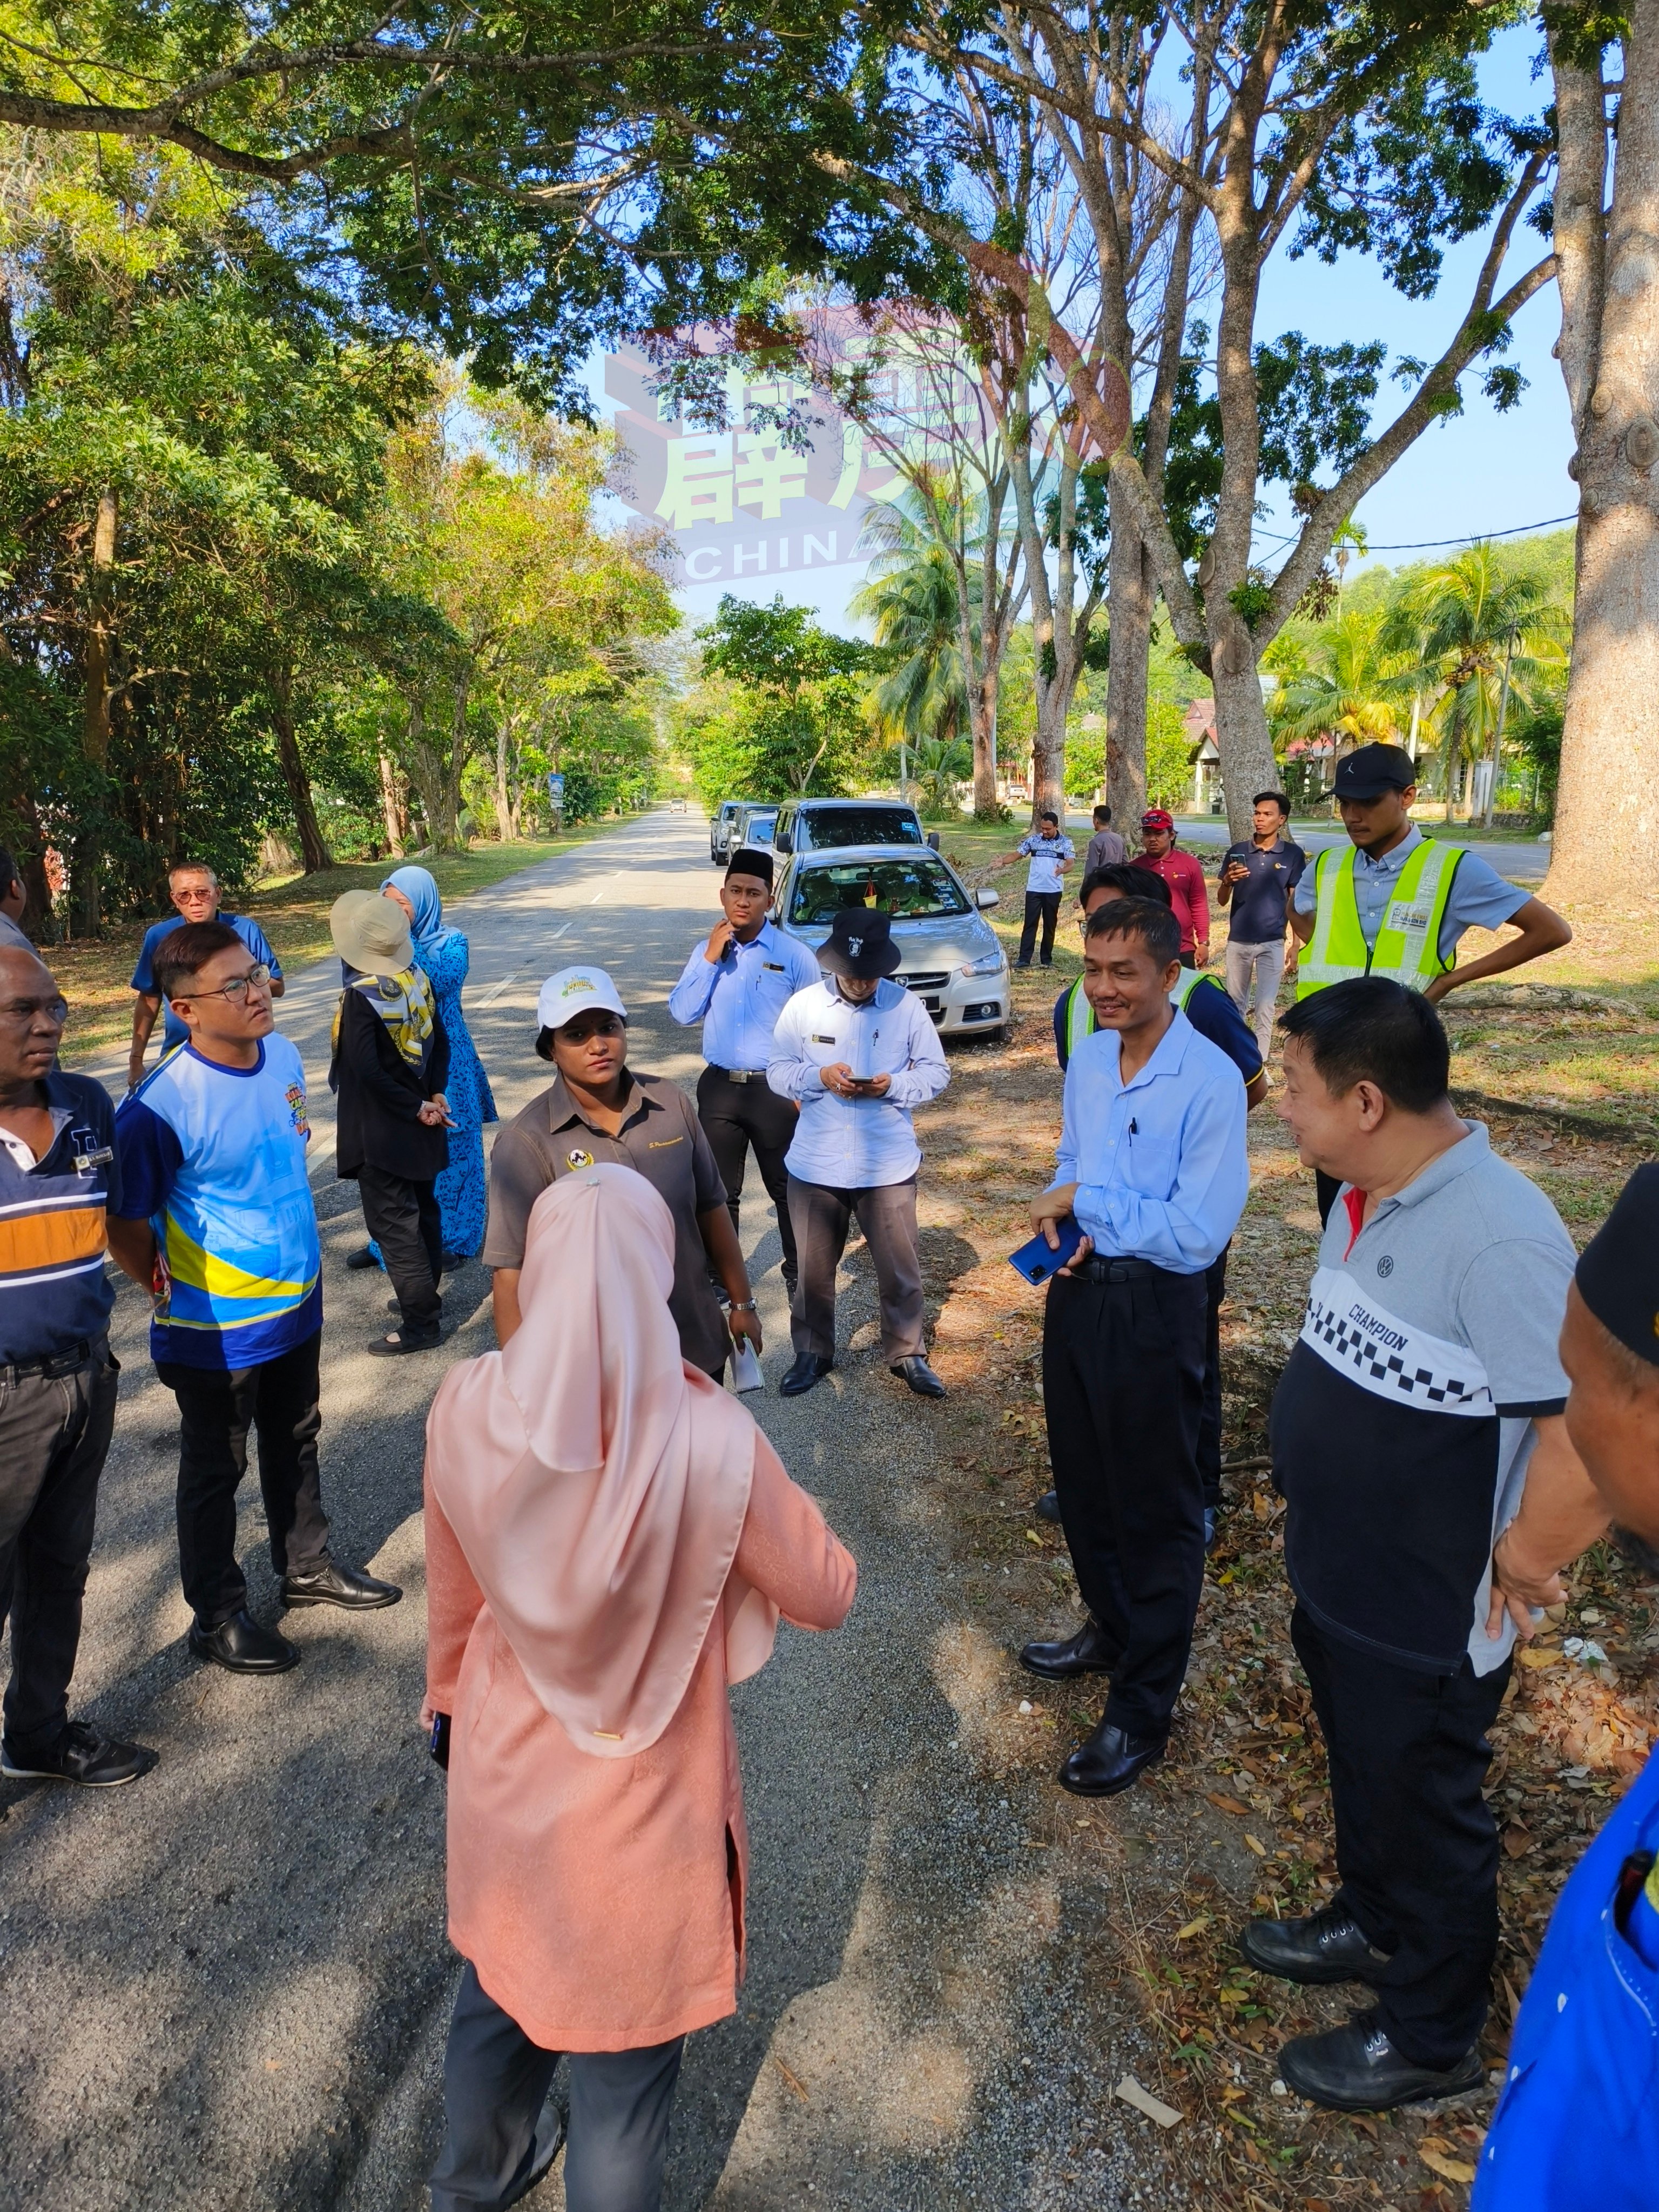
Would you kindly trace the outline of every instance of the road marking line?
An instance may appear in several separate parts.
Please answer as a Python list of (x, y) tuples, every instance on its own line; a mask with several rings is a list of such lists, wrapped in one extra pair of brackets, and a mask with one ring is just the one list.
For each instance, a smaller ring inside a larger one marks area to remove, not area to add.
[(489, 1006), (501, 994), (516, 978), (520, 970), (510, 972), (498, 981), (478, 1002), (482, 1006)]

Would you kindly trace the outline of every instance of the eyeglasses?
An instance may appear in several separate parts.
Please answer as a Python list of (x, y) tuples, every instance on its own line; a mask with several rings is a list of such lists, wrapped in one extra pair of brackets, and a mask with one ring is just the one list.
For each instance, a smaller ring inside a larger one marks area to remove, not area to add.
[(66, 1021), (70, 1009), (67, 1002), (61, 995), (43, 999), (19, 999), (8, 1001), (0, 1006), (0, 1015), (9, 1021), (21, 1024), (27, 1024), (39, 1014), (43, 1014), (52, 1025), (61, 1027)]
[(234, 1005), (241, 1003), (250, 988), (264, 989), (271, 981), (271, 969), (261, 962), (254, 965), (244, 976), (232, 979), (219, 989), (212, 991), (187, 990), (179, 995), (193, 1000), (216, 996), (222, 996)]

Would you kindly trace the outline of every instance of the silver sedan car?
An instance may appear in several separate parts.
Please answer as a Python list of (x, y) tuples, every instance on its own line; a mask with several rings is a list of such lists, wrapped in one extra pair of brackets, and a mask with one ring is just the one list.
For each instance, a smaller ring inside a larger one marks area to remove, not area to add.
[(815, 951), (826, 940), (836, 913), (860, 904), (883, 908), (890, 915), (892, 937), (902, 951), (902, 965), (893, 978), (917, 994), (942, 1034), (989, 1036), (1009, 1020), (1011, 988), (1007, 957), (980, 911), (1000, 902), (995, 890), (969, 891), (949, 861), (926, 849), (884, 845), (841, 848), (796, 855), (787, 863), (777, 887), (773, 912), (774, 923)]

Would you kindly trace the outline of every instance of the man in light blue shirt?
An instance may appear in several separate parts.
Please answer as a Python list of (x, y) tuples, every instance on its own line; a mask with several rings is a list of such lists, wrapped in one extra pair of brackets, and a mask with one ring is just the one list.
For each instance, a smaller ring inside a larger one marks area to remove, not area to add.
[(706, 1067), (697, 1086), (698, 1115), (726, 1188), (733, 1226), (738, 1224), (747, 1154), (752, 1146), (764, 1186), (775, 1207), (782, 1254), (782, 1274), (792, 1299), (798, 1278), (796, 1243), (789, 1211), (785, 1154), (794, 1134), (798, 1110), (792, 1101), (774, 1092), (766, 1080), (775, 1022), (793, 996), (818, 981), (817, 963), (808, 947), (775, 928), (766, 915), (774, 887), (772, 855), (757, 848), (740, 848), (732, 855), (721, 893), (722, 919), (693, 951), (668, 1000), (670, 1015), (684, 1026), (701, 1022)]
[(1071, 1638), (1025, 1645), (1020, 1663), (1047, 1680), (1108, 1672), (1112, 1682), (1102, 1722), (1060, 1770), (1061, 1786), (1085, 1796), (1117, 1794), (1162, 1755), (1188, 1660), (1204, 1569), (1204, 1496), (1198, 1457), (1206, 1349), (1206, 1273), (1231, 1238), (1249, 1194), (1245, 1087), (1237, 1066), (1169, 1000), (1180, 974), (1180, 931), (1172, 912), (1150, 900), (1122, 899), (1098, 906), (1085, 927), (1085, 988), (1099, 1028), (1079, 1044), (1067, 1067), (1056, 1182), (1031, 1207), (1032, 1225), (1057, 1247), (1061, 1224), (1076, 1224), (1083, 1242), (1048, 1290), (1043, 1341), (1044, 1413), (1060, 1516), (1089, 1619)]
[(786, 1396), (809, 1391), (835, 1364), (835, 1276), (854, 1211), (869, 1244), (879, 1286), (883, 1358), (917, 1395), (943, 1397), (945, 1388), (926, 1361), (915, 1185), (921, 1156), (912, 1124), (912, 1110), (944, 1091), (950, 1076), (940, 1042), (921, 1000), (890, 979), (902, 957), (884, 910), (857, 907), (838, 913), (817, 960), (830, 975), (793, 999), (778, 1021), (767, 1079), (775, 1093), (799, 1103), (799, 1122), (787, 1158), (790, 1207), (800, 1260), (800, 1276), (791, 1310), (795, 1361), (781, 1388)]

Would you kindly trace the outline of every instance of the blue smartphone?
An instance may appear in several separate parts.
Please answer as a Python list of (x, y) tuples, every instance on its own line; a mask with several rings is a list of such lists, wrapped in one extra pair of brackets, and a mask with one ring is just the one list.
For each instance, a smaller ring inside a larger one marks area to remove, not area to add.
[(1010, 1264), (1030, 1284), (1040, 1285), (1058, 1273), (1073, 1258), (1083, 1239), (1083, 1233), (1074, 1219), (1069, 1218), (1059, 1226), (1059, 1248), (1051, 1248), (1044, 1236), (1041, 1233), (1010, 1255)]

